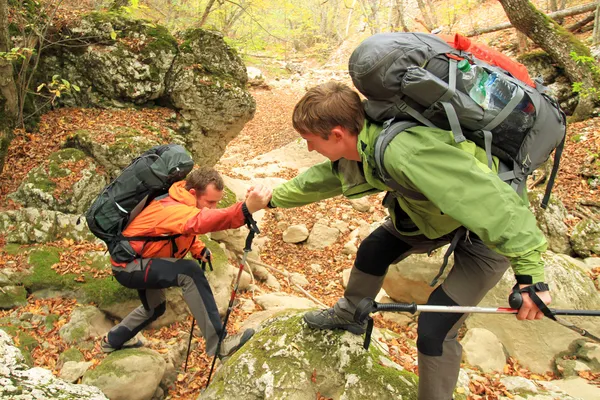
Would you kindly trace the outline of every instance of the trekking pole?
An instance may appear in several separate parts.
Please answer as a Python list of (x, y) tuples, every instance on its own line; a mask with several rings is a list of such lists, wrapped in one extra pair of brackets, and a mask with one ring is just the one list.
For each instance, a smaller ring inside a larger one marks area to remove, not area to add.
[[(184, 369), (184, 373), (187, 372), (188, 360), (189, 359), (191, 343), (193, 335), (193, 331), (195, 323), (195, 319), (194, 317), (191, 324), (191, 328), (189, 338), (185, 365)], [(207, 255), (206, 255), (211, 272), (213, 269), (211, 258), (211, 254), (209, 250)], [(206, 268), (206, 262), (204, 261), (198, 260), (199, 263), (204, 272)]]
[(252, 242), (255, 235), (260, 233), (255, 221), (250, 215), (246, 221), (249, 232), (246, 240), (242, 259), (240, 263), (236, 281), (233, 288), (230, 299), (227, 311), (224, 319), (223, 326), (217, 345), (216, 350), (206, 384), (205, 389), (209, 386), (211, 377), (213, 372), (217, 357), (219, 353), (222, 342), (224, 340), (226, 333), (226, 326), (231, 312), (233, 308), (233, 305), (236, 295), (243, 270), (246, 263), (248, 253), (251, 251)]
[[(519, 308), (498, 307), (500, 308), (469, 306), (450, 306), (428, 305), (418, 305), (414, 303), (379, 303), (370, 298), (366, 298), (360, 301), (355, 312), (354, 317), (355, 322), (362, 324), (367, 320), (367, 328), (364, 345), (364, 349), (368, 349), (370, 342), (373, 325), (373, 321), (369, 314), (377, 311), (396, 312), (407, 312), (413, 314), (417, 312), (458, 313), (514, 314), (518, 314)], [(557, 315), (584, 316), (600, 316), (600, 310), (576, 310), (548, 309), (552, 314)], [(580, 334), (597, 342), (600, 342), (599, 338), (583, 329), (554, 317), (554, 320), (564, 326)]]

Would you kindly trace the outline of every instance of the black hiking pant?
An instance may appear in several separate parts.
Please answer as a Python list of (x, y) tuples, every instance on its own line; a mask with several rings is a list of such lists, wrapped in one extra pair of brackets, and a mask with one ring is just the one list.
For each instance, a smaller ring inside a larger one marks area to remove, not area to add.
[(142, 305), (131, 312), (117, 325), (108, 332), (108, 340), (110, 345), (115, 348), (119, 348), (128, 340), (132, 338), (145, 327), (160, 317), (166, 311), (166, 300), (163, 289), (179, 285), (183, 290), (183, 296), (197, 323), (205, 339), (207, 354), (214, 355), (220, 334), (223, 328), (212, 291), (202, 269), (196, 261), (171, 258), (152, 258), (148, 259), (137, 259), (130, 263), (125, 268), (113, 267), (113, 272), (116, 280), (125, 287), (138, 290), (139, 295)]

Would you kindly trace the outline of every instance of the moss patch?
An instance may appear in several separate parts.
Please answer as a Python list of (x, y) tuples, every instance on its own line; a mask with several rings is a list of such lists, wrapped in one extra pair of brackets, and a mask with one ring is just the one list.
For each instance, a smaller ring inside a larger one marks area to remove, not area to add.
[(92, 277), (86, 275), (86, 283), (81, 284), (80, 291), (83, 295), (83, 299), (88, 302), (92, 302), (100, 306), (105, 306), (130, 300), (139, 299), (138, 295), (136, 291), (124, 287), (111, 277), (107, 277), (102, 279), (95, 279)]
[(237, 201), (237, 197), (228, 187), (224, 187), (223, 196), (223, 197), (219, 203), (218, 202), (217, 208), (225, 208), (230, 206), (236, 203)]
[(9, 255), (17, 255), (23, 253), (28, 249), (18, 244), (9, 243), (11, 244), (6, 244), (4, 247), (0, 248), (0, 250)]
[(103, 376), (107, 376), (110, 374), (117, 376), (127, 376), (132, 372), (115, 364), (119, 361), (126, 358), (132, 356), (152, 357), (157, 359), (157, 361), (161, 358), (157, 354), (149, 350), (139, 349), (126, 349), (118, 351), (112, 353), (107, 357), (93, 370), (88, 370), (84, 375), (84, 384), (89, 380), (95, 380)]
[(66, 350), (60, 354), (59, 358), (59, 362), (63, 363), (71, 361), (76, 362), (81, 362), (85, 361), (85, 358), (82, 353), (78, 349), (71, 347)]
[(59, 262), (60, 258), (61, 249), (56, 247), (42, 247), (31, 252), (29, 258), (29, 264), (33, 266), (32, 274), (22, 277), (23, 285), (33, 292), (44, 289), (74, 289), (76, 285), (75, 279), (77, 275), (73, 274), (59, 275), (50, 267)]
[(24, 332), (20, 331), (17, 335), (15, 342), (19, 344), (16, 346), (20, 349), (25, 359), (25, 363), (30, 367), (34, 367), (33, 359), (30, 353), (41, 344), (38, 341), (38, 340)]

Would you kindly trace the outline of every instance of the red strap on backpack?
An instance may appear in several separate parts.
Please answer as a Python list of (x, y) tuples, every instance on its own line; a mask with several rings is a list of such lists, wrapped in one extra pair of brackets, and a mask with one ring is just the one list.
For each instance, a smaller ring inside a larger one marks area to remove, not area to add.
[(499, 67), (509, 72), (512, 76), (530, 86), (535, 88), (535, 84), (531, 79), (525, 66), (513, 60), (500, 52), (480, 43), (473, 42), (468, 38), (459, 34), (452, 36), (439, 34), (439, 36), (455, 49), (468, 52), (477, 58), (491, 65)]

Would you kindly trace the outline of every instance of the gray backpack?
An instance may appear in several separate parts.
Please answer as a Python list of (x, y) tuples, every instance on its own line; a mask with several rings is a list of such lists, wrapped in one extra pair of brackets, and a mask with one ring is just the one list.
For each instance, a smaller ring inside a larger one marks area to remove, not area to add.
[(170, 144), (157, 146), (148, 150), (132, 161), (130, 165), (123, 170), (119, 176), (106, 186), (92, 204), (86, 214), (86, 221), (91, 232), (106, 243), (110, 256), (117, 262), (130, 262), (138, 256), (129, 243), (133, 240), (139, 240), (148, 242), (170, 240), (175, 248), (175, 240), (179, 235), (147, 236), (125, 237), (122, 233), (130, 222), (156, 197), (166, 194), (172, 184), (185, 178), (188, 173), (192, 170), (194, 163), (191, 157), (181, 145)]
[[(492, 166), (492, 155), (497, 156), (505, 167), (498, 175), (520, 193), (525, 185), (527, 176), (549, 159), (552, 152), (556, 149), (553, 168), (547, 184), (542, 206), (546, 207), (557, 172), (566, 134), (566, 118), (555, 100), (546, 94), (541, 81), (536, 80), (535, 88), (515, 78), (504, 69), (485, 62), (465, 51), (456, 49), (436, 35), (419, 33), (396, 33), (374, 34), (361, 43), (353, 52), (349, 61), (349, 72), (355, 86), (367, 99), (364, 104), (367, 117), (377, 122), (384, 123), (384, 128), (375, 146), (375, 157), (380, 175), (384, 182), (404, 196), (415, 199), (425, 199), (422, 194), (401, 186), (392, 180), (383, 167), (383, 154), (388, 143), (398, 134), (414, 124), (406, 121), (415, 121), (426, 126), (451, 130), (457, 143), (468, 138), (486, 150), (489, 166)], [(457, 68), (458, 59), (466, 59), (472, 64), (499, 78), (506, 85), (511, 85), (513, 92), (505, 105), (500, 108), (485, 109), (473, 100), (464, 84), (463, 72)], [(519, 107), (526, 103), (531, 111), (527, 126), (520, 121)]]

